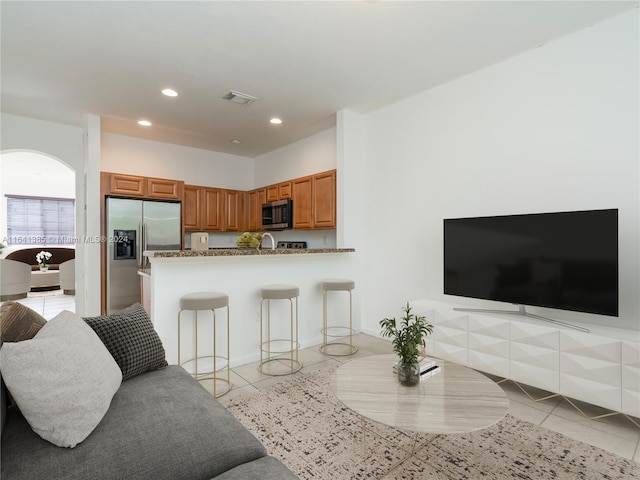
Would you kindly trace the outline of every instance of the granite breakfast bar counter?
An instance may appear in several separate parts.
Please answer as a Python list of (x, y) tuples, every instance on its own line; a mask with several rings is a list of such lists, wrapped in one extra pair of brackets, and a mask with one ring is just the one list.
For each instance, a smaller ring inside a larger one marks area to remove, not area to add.
[[(226, 249), (167, 251), (148, 251), (144, 253), (152, 265), (143, 278), (147, 283), (147, 304), (154, 325), (164, 345), (168, 362), (173, 365), (178, 362), (177, 348), (179, 302), (182, 295), (204, 291), (219, 291), (229, 294), (230, 316), (230, 365), (235, 366), (256, 361), (259, 357), (260, 287), (272, 284), (291, 284), (299, 287), (299, 340), (302, 348), (322, 343), (322, 291), (319, 283), (326, 278), (350, 278), (356, 281), (353, 300), (354, 326), (358, 331), (360, 327), (357, 267), (358, 257), (353, 248), (326, 249)], [(212, 322), (206, 321), (204, 315), (212, 316), (209, 312), (199, 313), (198, 336), (203, 345), (211, 344), (211, 330), (206, 330)], [(289, 315), (289, 301), (272, 302), (272, 317), (275, 321)], [(191, 322), (183, 321), (182, 346), (183, 356), (189, 358), (190, 354), (186, 339), (192, 339)], [(330, 305), (329, 314), (343, 315), (348, 306), (336, 298)], [(181, 316), (186, 320), (194, 313), (186, 310)]]

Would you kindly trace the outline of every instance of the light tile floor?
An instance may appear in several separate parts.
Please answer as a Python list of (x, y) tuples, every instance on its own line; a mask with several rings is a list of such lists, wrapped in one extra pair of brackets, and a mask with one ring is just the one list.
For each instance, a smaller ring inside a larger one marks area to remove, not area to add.
[[(640, 463), (640, 429), (623, 415), (615, 415), (594, 420), (587, 419), (565, 400), (559, 397), (554, 397), (541, 401), (534, 401), (514, 383), (508, 381), (500, 384), (510, 399), (509, 413), (514, 416), (587, 443)], [(319, 351), (319, 345), (299, 351), (299, 357), (303, 367), (300, 371), (291, 375), (274, 377), (265, 375), (258, 371), (256, 362), (232, 368), (230, 373), (233, 389), (222, 398), (230, 398), (234, 396), (258, 391), (262, 388), (288, 379), (294, 376), (301, 376), (329, 365), (338, 365), (353, 358), (370, 355), (392, 353), (391, 342), (364, 334), (354, 336), (354, 343), (360, 348), (356, 354), (342, 357), (325, 355)], [(73, 296), (64, 295), (59, 291), (30, 293), (28, 297), (18, 301), (50, 319), (63, 310), (75, 311), (75, 300)], [(579, 407), (590, 416), (601, 415), (608, 412), (599, 407), (579, 402)], [(534, 398), (543, 398), (546, 392), (527, 387), (527, 392)], [(640, 423), (640, 419), (635, 418), (636, 423)]]
[(64, 295), (61, 290), (51, 290), (53, 291), (33, 292), (29, 292), (27, 297), (16, 301), (30, 308), (38, 313), (48, 320), (52, 319), (62, 311), (67, 310), (75, 313), (75, 296), (71, 295)]
[[(507, 381), (500, 384), (510, 399), (509, 414), (611, 452), (628, 459), (632, 459), (640, 463), (640, 428), (622, 415), (616, 415), (595, 420), (591, 420), (583, 416), (565, 400), (559, 397), (555, 397), (542, 401), (531, 400), (515, 383)], [(329, 365), (338, 365), (353, 358), (377, 354), (393, 353), (390, 342), (363, 333), (354, 337), (354, 342), (359, 348), (358, 352), (352, 356), (337, 357), (325, 355), (319, 351), (319, 346), (300, 350), (299, 355), (303, 368), (298, 372), (288, 376), (272, 377), (260, 373), (257, 369), (257, 362), (236, 367), (231, 369), (232, 390), (221, 398), (227, 399), (234, 396), (258, 391), (262, 388), (295, 376), (301, 376)], [(608, 412), (599, 407), (579, 402), (579, 407), (591, 417)], [(543, 398), (546, 392), (527, 388), (528, 393), (535, 398)], [(635, 418), (636, 423), (640, 423), (640, 419)]]

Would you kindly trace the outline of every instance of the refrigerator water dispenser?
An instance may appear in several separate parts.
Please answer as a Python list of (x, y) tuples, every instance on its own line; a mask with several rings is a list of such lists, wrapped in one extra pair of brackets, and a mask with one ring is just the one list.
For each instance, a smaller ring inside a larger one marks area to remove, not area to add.
[(114, 260), (136, 259), (136, 230), (119, 230), (114, 230)]

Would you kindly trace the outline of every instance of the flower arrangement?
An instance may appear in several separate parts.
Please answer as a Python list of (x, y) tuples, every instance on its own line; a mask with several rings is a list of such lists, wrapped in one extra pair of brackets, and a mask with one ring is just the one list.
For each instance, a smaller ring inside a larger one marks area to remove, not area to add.
[(37, 262), (41, 268), (45, 268), (49, 265), (47, 265), (47, 262), (52, 256), (51, 252), (46, 251), (40, 251), (35, 257)]

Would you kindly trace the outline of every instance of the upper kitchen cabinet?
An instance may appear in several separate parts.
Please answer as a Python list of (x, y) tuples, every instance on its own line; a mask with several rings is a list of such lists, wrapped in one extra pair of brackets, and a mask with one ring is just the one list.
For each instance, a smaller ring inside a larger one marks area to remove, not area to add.
[(202, 230), (208, 230), (219, 231), (223, 230), (224, 224), (223, 215), (224, 217), (224, 204), (223, 189), (202, 187), (202, 193), (203, 197), (202, 204)]
[(312, 206), (312, 176), (307, 176), (296, 179), (292, 181), (293, 215), (293, 229), (309, 229), (313, 228), (313, 220), (312, 215), (313, 211)]
[(224, 226), (223, 220), (224, 212), (224, 190), (221, 189), (190, 185), (185, 185), (183, 199), (183, 209), (182, 213), (184, 229), (188, 231), (200, 230), (213, 231), (217, 230), (222, 231)]
[(283, 182), (279, 184), (278, 185), (278, 198), (279, 200), (286, 199), (291, 199), (292, 197), (292, 181), (286, 181), (288, 182)]
[(242, 229), (245, 223), (244, 200), (245, 192), (234, 190), (224, 190), (224, 204), (225, 208), (224, 223), (224, 231), (238, 231)]
[(324, 229), (335, 228), (336, 224), (336, 171), (333, 170), (292, 180), (292, 193), (294, 213), (293, 229)]
[(262, 222), (262, 204), (267, 202), (266, 187), (248, 192), (247, 197), (248, 208), (247, 217), (247, 229), (250, 231), (257, 231), (263, 229)]
[(313, 176), (312, 200), (313, 216), (313, 224), (314, 228), (321, 229), (336, 228), (336, 170), (326, 172), (322, 173)]
[(138, 176), (119, 174), (114, 174), (110, 174), (109, 193), (115, 195), (120, 195), (141, 197), (145, 197), (146, 183), (146, 178)]
[(147, 197), (170, 200), (180, 200), (182, 196), (181, 186), (183, 188), (184, 183), (179, 181), (153, 178), (146, 178), (147, 190)]
[(193, 185), (184, 185), (184, 194), (182, 208), (183, 225), (185, 230), (202, 230), (202, 195), (201, 188)]
[(202, 230), (207, 231), (237, 231), (244, 227), (245, 207), (244, 192), (235, 190), (227, 190), (218, 188), (189, 185), (185, 185), (183, 200), (183, 224), (186, 231)]
[(270, 202), (279, 200), (279, 191), (277, 183), (276, 185), (270, 185), (266, 187), (265, 186), (266, 194), (266, 202)]
[(286, 181), (278, 184), (270, 185), (265, 187), (266, 193), (266, 202), (269, 202), (292, 198), (292, 181)]
[(108, 194), (113, 195), (131, 197), (152, 198), (168, 200), (181, 200), (184, 182), (175, 180), (154, 178), (141, 176), (112, 173), (104, 173), (109, 176), (109, 187)]

